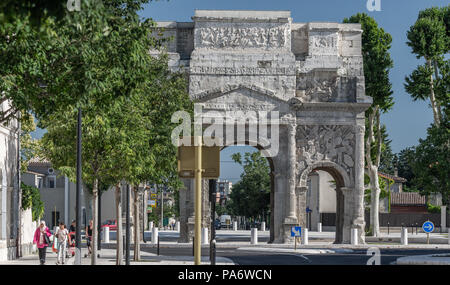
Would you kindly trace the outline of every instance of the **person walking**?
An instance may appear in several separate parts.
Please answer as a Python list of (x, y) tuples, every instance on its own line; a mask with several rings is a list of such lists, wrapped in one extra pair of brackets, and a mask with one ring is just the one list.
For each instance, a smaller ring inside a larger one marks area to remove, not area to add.
[(58, 231), (56, 232), (56, 236), (58, 240), (58, 253), (56, 265), (57, 263), (57, 265), (61, 263), (64, 264), (65, 262), (65, 258), (66, 248), (68, 237), (68, 232), (66, 228), (64, 223), (61, 222)]
[(34, 236), (33, 243), (35, 243), (36, 244), (38, 249), (39, 255), (40, 264), (43, 265), (45, 264), (46, 254), (46, 250), (50, 243), (50, 238), (51, 234), (50, 230), (46, 226), (45, 221), (41, 220), (39, 227), (36, 230)]
[(92, 251), (91, 245), (92, 239), (93, 221), (94, 220), (90, 220), (89, 222), (89, 226), (86, 227), (86, 238), (88, 250), (88, 254), (84, 257), (90, 256)]

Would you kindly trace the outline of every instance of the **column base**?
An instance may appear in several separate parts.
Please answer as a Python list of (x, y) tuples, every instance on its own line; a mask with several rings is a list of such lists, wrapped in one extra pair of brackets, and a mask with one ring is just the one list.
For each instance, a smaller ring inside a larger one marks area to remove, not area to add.
[(291, 244), (295, 242), (294, 237), (291, 236), (291, 231), (292, 227), (298, 226), (298, 222), (296, 217), (286, 217), (283, 224), (283, 243), (287, 244)]

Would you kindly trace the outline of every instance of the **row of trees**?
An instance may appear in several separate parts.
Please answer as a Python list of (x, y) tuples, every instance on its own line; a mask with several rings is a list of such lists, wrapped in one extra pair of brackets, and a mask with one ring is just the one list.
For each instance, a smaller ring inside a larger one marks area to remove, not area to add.
[(450, 125), (449, 121), (450, 115), (450, 61), (448, 57), (450, 49), (450, 6), (440, 8), (434, 7), (420, 12), (417, 20), (407, 33), (408, 40), (407, 44), (411, 47), (413, 53), (419, 58), (423, 60), (424, 64), (418, 66), (410, 75), (405, 78), (405, 89), (414, 101), (419, 100), (424, 101), (429, 100), (433, 113), (433, 124), (427, 129), (427, 138), (419, 140), (419, 145), (401, 151), (397, 159), (399, 167), (399, 174), (409, 179), (409, 189), (418, 191), (425, 195), (432, 193), (441, 193), (445, 204), (450, 205), (450, 183), (448, 178), (450, 174)]
[(444, 204), (450, 205), (450, 190), (448, 178), (450, 174), (450, 158), (448, 154), (450, 146), (449, 112), (450, 96), (450, 62), (448, 58), (448, 54), (450, 47), (450, 6), (440, 8), (434, 7), (420, 12), (417, 20), (407, 33), (408, 45), (417, 58), (423, 60), (423, 64), (419, 65), (411, 74), (405, 77), (405, 89), (414, 101), (429, 101), (433, 114), (433, 124), (428, 128), (426, 139), (419, 139), (419, 144), (413, 147), (408, 147), (396, 154), (388, 151), (383, 165), (386, 169), (395, 166), (398, 170), (399, 176), (406, 178), (405, 190), (419, 192), (424, 195), (441, 192)]
[[(179, 110), (192, 110), (184, 75), (169, 71), (167, 58), (163, 55), (152, 57), (149, 49), (160, 49), (162, 42), (152, 35), (155, 25), (151, 19), (141, 20), (137, 12), (150, 0), (125, 0), (101, 1), (83, 0), (80, 11), (69, 11), (65, 8), (68, 1), (58, 1), (57, 7), (49, 7), (35, 16), (35, 6), (29, 1), (7, 1), (6, 8), (13, 12), (9, 18), (0, 17), (7, 25), (2, 26), (1, 37), (8, 40), (0, 42), (0, 49), (6, 56), (1, 57), (0, 68), (2, 99), (11, 101), (11, 108), (1, 114), (2, 121), (7, 121), (20, 112), (31, 112), (39, 121), (38, 126), (47, 130), (41, 141), (37, 154), (50, 160), (55, 167), (72, 180), (76, 181), (76, 146), (77, 114), (80, 109), (83, 115), (82, 170), (83, 182), (92, 195), (94, 229), (92, 239), (92, 264), (96, 264), (97, 232), (99, 222), (97, 209), (99, 193), (113, 186), (116, 190), (116, 203), (118, 227), (117, 240), (117, 265), (122, 263), (122, 207), (120, 182), (127, 181), (135, 195), (135, 227), (139, 232), (139, 198), (143, 183), (170, 184), (174, 189), (179, 186), (176, 173), (176, 149), (171, 143), (170, 135), (174, 126), (170, 119), (172, 113)], [(135, 259), (139, 259), (139, 234), (135, 234)]]

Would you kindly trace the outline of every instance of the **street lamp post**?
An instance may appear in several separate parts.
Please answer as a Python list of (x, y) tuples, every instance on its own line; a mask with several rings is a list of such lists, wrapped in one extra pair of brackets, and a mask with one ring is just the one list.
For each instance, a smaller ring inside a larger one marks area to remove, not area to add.
[(162, 231), (164, 224), (164, 192), (166, 185), (162, 185), (164, 186), (161, 188), (161, 217), (160, 228)]
[(81, 156), (82, 148), (82, 134), (81, 130), (82, 120), (82, 111), (80, 106), (78, 109), (77, 136), (77, 152), (76, 187), (76, 229), (75, 236), (77, 251), (75, 262), (76, 266), (81, 264), (81, 218), (82, 220), (81, 213), (81, 187), (82, 183), (81, 178), (81, 170), (82, 172), (81, 164), (82, 160)]
[(142, 209), (142, 232), (143, 236), (142, 236), (144, 244), (145, 242), (146, 244), (145, 234), (146, 218), (145, 218), (147, 214), (146, 211), (146, 202), (147, 204), (145, 185), (144, 186), (144, 191), (142, 193), (143, 208)]
[(211, 229), (210, 250), (210, 261), (211, 265), (215, 265), (215, 213), (215, 207), (216, 203), (215, 199), (216, 191), (216, 180), (214, 179), (210, 179), (209, 182), (210, 201), (211, 203)]
[(97, 243), (99, 252), (101, 249), (101, 236), (102, 228), (101, 219), (102, 221), (101, 214), (101, 203), (102, 191), (99, 191), (98, 196), (98, 237), (97, 235), (98, 239)]
[(131, 185), (127, 184), (126, 196), (126, 253), (125, 257), (126, 261), (125, 265), (130, 265), (130, 186)]

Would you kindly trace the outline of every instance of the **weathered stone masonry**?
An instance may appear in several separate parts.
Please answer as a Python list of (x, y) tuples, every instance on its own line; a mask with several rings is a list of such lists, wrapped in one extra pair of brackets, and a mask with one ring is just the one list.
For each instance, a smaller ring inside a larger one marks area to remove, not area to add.
[[(360, 243), (364, 242), (363, 182), (364, 152), (364, 111), (371, 105), (371, 99), (365, 96), (365, 91), (361, 49), (361, 26), (356, 24), (322, 23), (293, 23), (289, 11), (216, 11), (196, 10), (192, 23), (160, 22), (159, 27), (164, 27), (164, 36), (172, 36), (173, 40), (167, 46), (171, 68), (185, 70), (189, 76), (189, 92), (192, 100), (203, 105), (205, 111), (215, 111), (223, 114), (227, 111), (280, 111), (280, 145), (278, 154), (271, 158), (273, 189), (272, 198), (271, 241), (277, 243), (292, 242), (289, 229), (294, 225), (306, 226), (305, 204), (308, 174), (315, 169), (329, 172), (336, 181), (337, 209), (337, 226), (336, 243), (349, 243), (351, 228), (358, 228)], [(185, 180), (185, 188), (180, 193), (181, 226), (180, 243), (192, 240), (194, 223), (193, 214), (193, 180)], [(204, 181), (203, 226), (209, 226), (208, 182)]]

